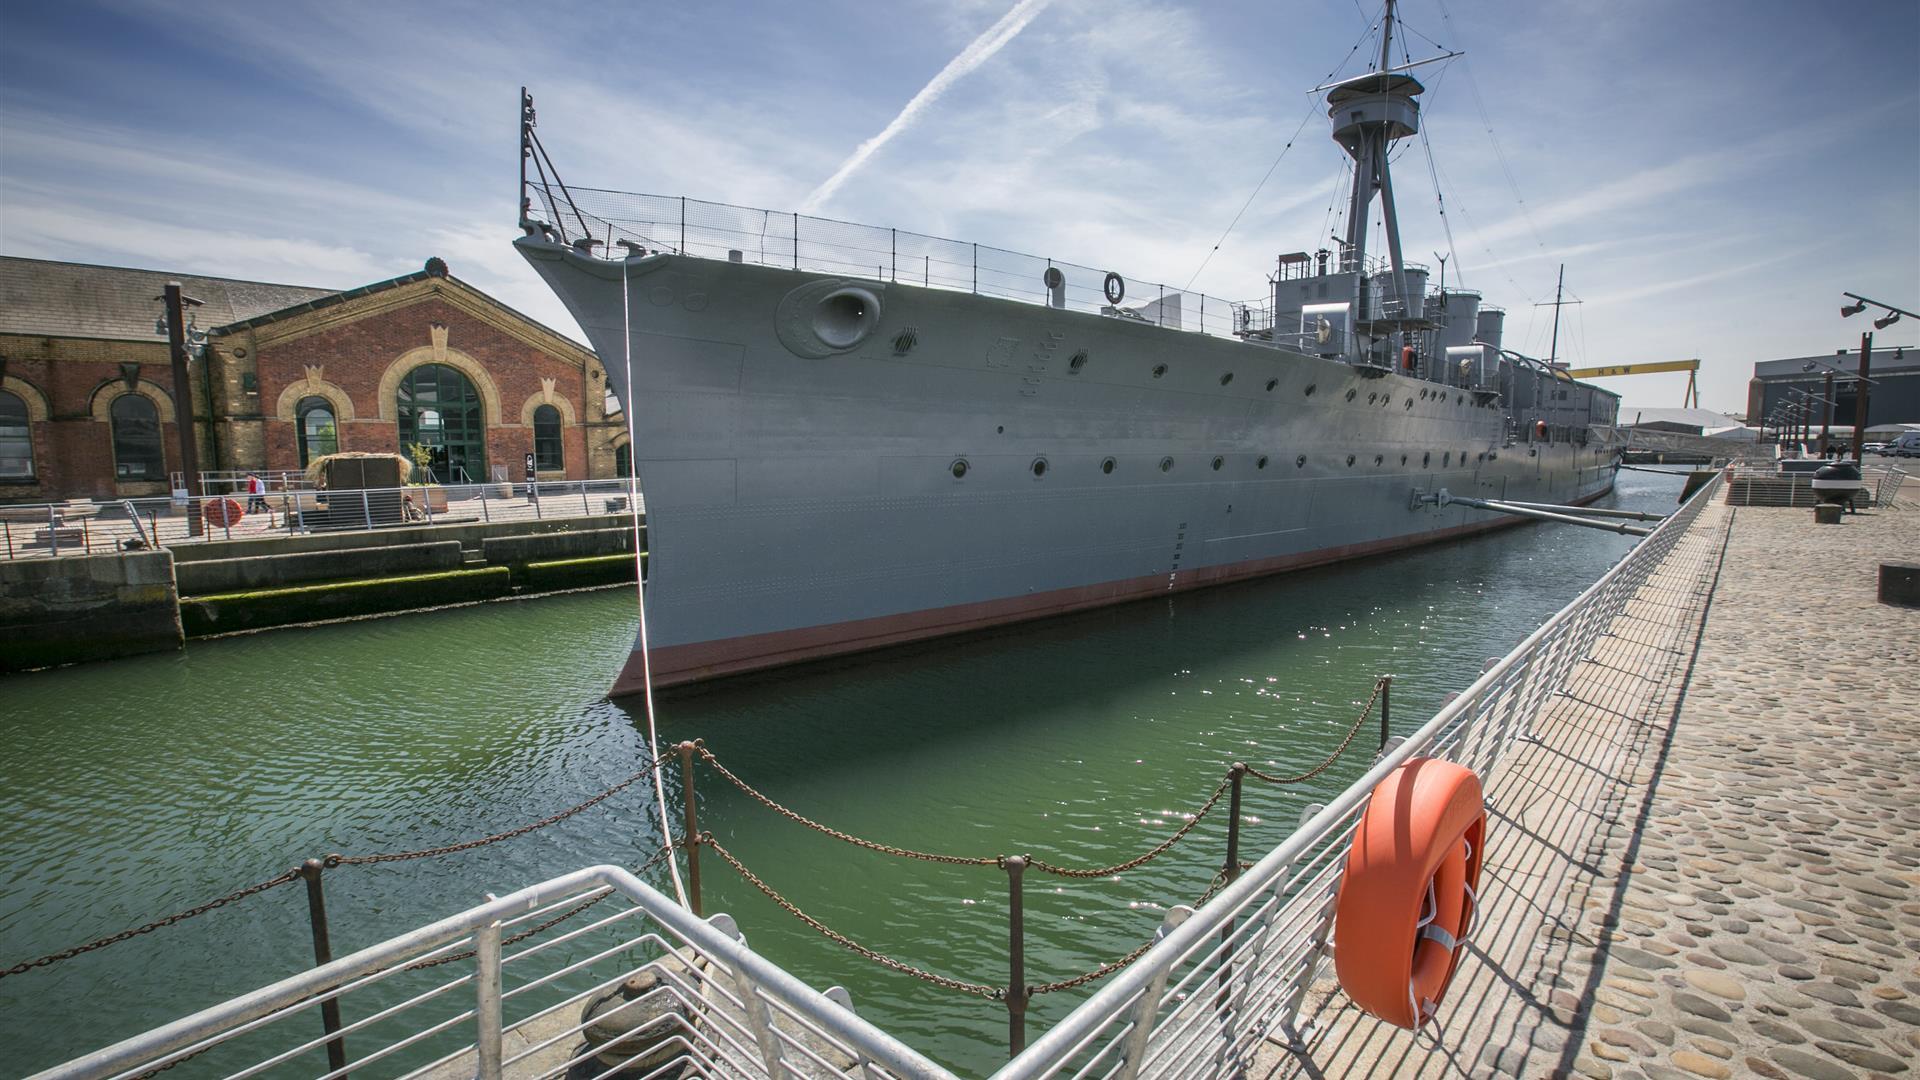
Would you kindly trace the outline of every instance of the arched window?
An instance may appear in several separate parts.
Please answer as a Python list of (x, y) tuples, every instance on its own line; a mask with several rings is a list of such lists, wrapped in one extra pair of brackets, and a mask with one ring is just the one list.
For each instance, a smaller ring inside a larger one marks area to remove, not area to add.
[(397, 393), (399, 452), (418, 460), (414, 447), (422, 448), (433, 479), (442, 482), (479, 482), (487, 476), (484, 423), (481, 397), (464, 374), (451, 366), (430, 364), (412, 370), (401, 383)]
[(533, 411), (534, 450), (537, 469), (543, 471), (558, 471), (564, 469), (561, 435), (561, 418), (559, 410), (551, 404), (542, 404)]
[(0, 391), (0, 483), (31, 483), (35, 479), (30, 422), (25, 403), (20, 397), (8, 392)]
[(164, 481), (166, 477), (158, 412), (153, 402), (140, 394), (128, 392), (115, 399), (110, 408), (114, 460), (117, 480), (128, 482)]
[(331, 402), (323, 397), (313, 396), (301, 399), (296, 408), (297, 427), (296, 433), (300, 466), (304, 468), (314, 459), (339, 452), (337, 425)]

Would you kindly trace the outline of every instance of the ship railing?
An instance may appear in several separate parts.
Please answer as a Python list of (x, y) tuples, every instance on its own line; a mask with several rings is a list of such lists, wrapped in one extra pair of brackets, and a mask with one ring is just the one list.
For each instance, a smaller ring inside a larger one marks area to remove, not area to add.
[(272, 488), (258, 497), (242, 491), (187, 497), (153, 497), (107, 500), (77, 499), (56, 503), (29, 503), (0, 505), (0, 560), (112, 554), (159, 545), (170, 549), (212, 541), (260, 540), (342, 532), (388, 532), (393, 545), (421, 541), (414, 527), (505, 523), (588, 518), (644, 512), (644, 499), (635, 480), (616, 477), (588, 480), (408, 485), (394, 488), (356, 489)]
[(1375, 785), (1413, 756), (1453, 759), (1485, 777), (1499, 767), (1508, 748), (1529, 734), (1529, 722), (1551, 694), (1564, 688), (1576, 665), (1588, 656), (1612, 622), (1662, 565), (1723, 481), (1718, 475), (1609, 571), (1507, 655), (1489, 662), (1482, 676), (1410, 735), (1383, 753), (1372, 768), (1336, 797), (1304, 809), (1298, 829), (1200, 908), (1170, 907), (1156, 944), (995, 1074), (994, 1080), (1031, 1080), (1059, 1076), (1114, 1078), (1238, 1075), (1251, 1067), (1257, 1050), (1269, 1039), (1297, 1046), (1300, 1013), (1335, 944), (1334, 904), (1351, 835)]
[[(597, 240), (599, 254), (618, 259), (632, 248), (832, 274), (878, 282), (957, 291), (1045, 305), (1050, 304), (1049, 270), (1062, 275), (1065, 309), (1233, 339), (1240, 328), (1236, 313), (1244, 304), (1084, 265), (896, 229), (677, 197), (569, 187), (570, 200), (535, 183), (527, 188), (533, 199), (533, 216), (566, 241)], [(1109, 277), (1118, 279), (1120, 300), (1109, 300)]]
[(703, 920), (620, 867), (597, 865), (521, 889), (114, 1044), (40, 1074), (37, 1080), (143, 1076), (192, 1059), (191, 1075), (238, 1078), (257, 1075), (479, 1077), (723, 1076), (748, 1078), (893, 1077), (951, 1080), (951, 1074), (858, 1016), (842, 988), (819, 992), (751, 950), (732, 918), (722, 913)]

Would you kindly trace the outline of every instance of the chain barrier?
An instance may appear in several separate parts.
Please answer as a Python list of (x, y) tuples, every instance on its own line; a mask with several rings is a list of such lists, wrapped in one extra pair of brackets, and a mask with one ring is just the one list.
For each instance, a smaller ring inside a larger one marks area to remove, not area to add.
[(710, 832), (703, 832), (696, 841), (711, 848), (743, 878), (780, 907), (832, 941), (883, 966), (939, 986), (994, 1000), (1005, 1000), (1005, 989), (943, 976), (917, 968), (873, 950), (829, 928), (805, 912), (769, 886), (715, 839)]
[[(536, 926), (503, 939), (500, 944), (502, 948), (524, 941), (576, 916), (615, 894), (610, 890), (587, 900)], [(471, 949), (405, 965), (405, 970), (422, 970), (474, 957), (477, 951)], [(677, 849), (671, 847), (663, 849), (632, 871), (637, 878), (657, 866)]]
[(208, 902), (132, 929), (79, 946), (15, 965), (0, 972), (0, 978), (23, 973), (99, 949), (206, 913), (234, 902), (291, 882), (301, 877), (297, 867), (271, 879), (236, 891)]
[(1224, 794), (1230, 790), (1233, 782), (1230, 777), (1221, 782), (1198, 810), (1179, 829), (1160, 844), (1139, 856), (1112, 866), (1088, 869), (1078, 869), (1054, 865), (1030, 856), (1027, 863), (1031, 867), (1059, 877), (1083, 879), (1107, 877), (1139, 867), (1164, 853), (1189, 834), (1212, 810)]
[(777, 802), (755, 789), (720, 763), (716, 756), (704, 747), (703, 740), (694, 740), (696, 751), (700, 758), (725, 779), (751, 798), (778, 814), (804, 826), (846, 843), (893, 856), (951, 865), (999, 866), (1002, 861), (997, 857), (967, 857), (929, 853), (887, 845), (857, 837), (817, 822)]
[(1341, 743), (1330, 756), (1313, 769), (1291, 777), (1276, 777), (1249, 766), (1245, 767), (1247, 774), (1269, 784), (1282, 785), (1302, 783), (1315, 778), (1334, 765), (1349, 747), (1360, 729), (1370, 715), (1386, 684), (1385, 679), (1376, 680), (1373, 694)]
[(321, 863), (329, 869), (345, 865), (369, 865), (440, 856), (474, 849), (521, 836), (555, 824), (593, 807), (650, 775), (655, 766), (667, 760), (669, 755), (664, 753), (644, 764), (640, 770), (591, 798), (547, 817), (515, 829), (464, 842), (426, 849), (361, 856), (347, 856), (336, 853), (325, 856)]

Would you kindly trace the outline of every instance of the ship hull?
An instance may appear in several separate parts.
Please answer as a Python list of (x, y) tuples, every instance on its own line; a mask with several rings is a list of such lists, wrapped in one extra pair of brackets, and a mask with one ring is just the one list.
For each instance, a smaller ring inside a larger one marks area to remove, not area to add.
[[(1413, 506), (1416, 490), (1542, 502), (1592, 501), (1612, 487), (1615, 448), (1610, 438), (1511, 443), (1505, 410), (1469, 391), (1302, 354), (1108, 317), (959, 292), (669, 255), (607, 261), (532, 238), (518, 244), (571, 310), (607, 366), (614, 390), (633, 413), (635, 464), (646, 500), (649, 556), (647, 606), (653, 684), (669, 686), (1032, 619), (1452, 539), (1505, 523), (1464, 507)], [(858, 343), (835, 350), (806, 335), (804, 301), (850, 286), (873, 298)], [(620, 675), (614, 694), (640, 690), (638, 658)]]

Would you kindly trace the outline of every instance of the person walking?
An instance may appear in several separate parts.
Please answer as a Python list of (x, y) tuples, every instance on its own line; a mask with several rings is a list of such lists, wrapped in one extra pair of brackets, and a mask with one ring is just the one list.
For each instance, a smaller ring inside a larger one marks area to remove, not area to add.
[(269, 516), (269, 525), (273, 525), (271, 508), (266, 498), (266, 486), (263, 478), (256, 473), (249, 473), (247, 479), (247, 489), (249, 497), (246, 509), (248, 513), (263, 512)]

